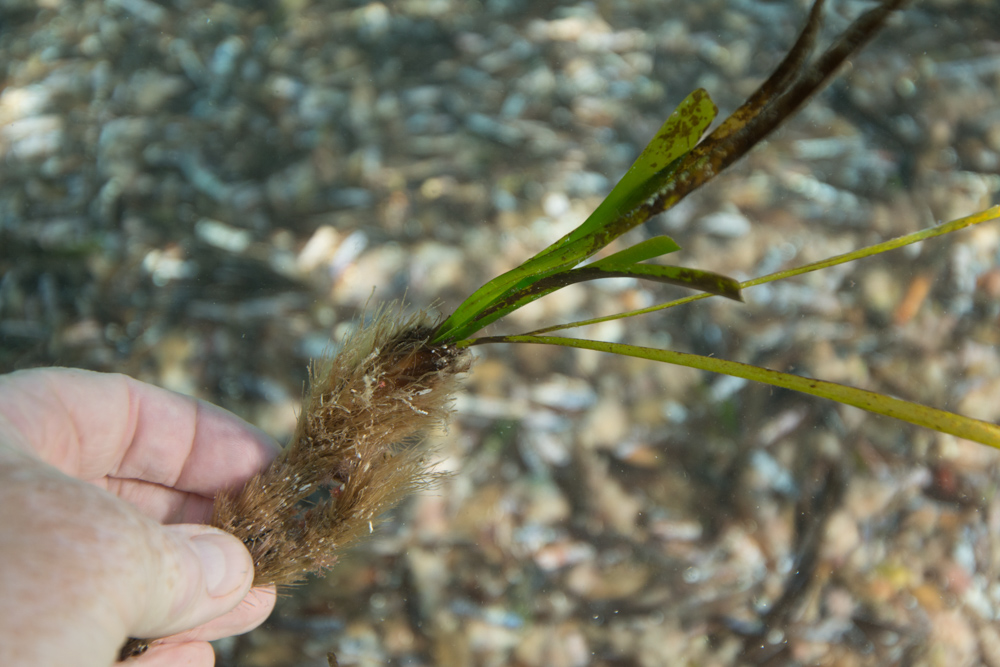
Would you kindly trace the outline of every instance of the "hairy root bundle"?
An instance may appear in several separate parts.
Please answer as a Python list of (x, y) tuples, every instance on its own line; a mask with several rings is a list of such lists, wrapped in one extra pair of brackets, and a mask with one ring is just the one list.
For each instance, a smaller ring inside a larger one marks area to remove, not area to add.
[(402, 318), (398, 307), (380, 309), (371, 323), (349, 337), (338, 354), (313, 365), (309, 390), (292, 441), (266, 470), (252, 478), (238, 494), (220, 494), (215, 501), (212, 524), (241, 538), (254, 557), (256, 585), (296, 583), (310, 573), (319, 573), (333, 566), (340, 550), (371, 530), (377, 518), (411, 492), (435, 481), (428, 469), (428, 451), (420, 435), (447, 419), (458, 374), (469, 368), (469, 353), (449, 345), (430, 345), (433, 330), (424, 317)]

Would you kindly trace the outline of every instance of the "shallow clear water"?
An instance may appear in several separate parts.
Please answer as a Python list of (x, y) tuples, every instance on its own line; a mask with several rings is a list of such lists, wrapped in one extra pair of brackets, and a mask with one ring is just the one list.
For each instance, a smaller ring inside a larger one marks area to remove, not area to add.
[[(219, 403), (284, 439), (292, 429), (308, 360), (345, 332), (366, 302), (401, 298), (445, 313), (481, 283), (532, 254), (585, 219), (684, 94), (705, 86), (725, 114), (737, 106), (780, 59), (805, 15), (798, 3), (652, 2), (555, 3), (426, 1), (375, 3), (60, 2), (0, 7), (0, 371), (51, 363), (122, 372)], [(977, 446), (801, 396), (691, 371), (581, 353), (497, 347), (483, 350), (441, 443), (443, 467), (453, 473), (439, 491), (412, 500), (326, 578), (291, 592), (265, 627), (217, 646), (220, 665), (322, 665), (332, 649), (342, 664), (531, 665), (787, 664), (842, 660), (857, 664), (970, 664), (995, 657), (997, 610), (995, 456)], [(909, 8), (796, 118), (734, 169), (628, 238), (667, 232), (685, 248), (679, 263), (747, 277), (822, 258), (996, 204), (1000, 163), (1000, 16), (994, 6), (970, 1)], [(857, 385), (996, 421), (999, 417), (1000, 231), (993, 225), (880, 258), (748, 292), (746, 306), (712, 300), (660, 316), (600, 327), (586, 335), (702, 353)], [(621, 281), (566, 289), (510, 317), (497, 331), (518, 331), (666, 300), (679, 292)], [(826, 35), (844, 27), (857, 8), (834, 2)]]

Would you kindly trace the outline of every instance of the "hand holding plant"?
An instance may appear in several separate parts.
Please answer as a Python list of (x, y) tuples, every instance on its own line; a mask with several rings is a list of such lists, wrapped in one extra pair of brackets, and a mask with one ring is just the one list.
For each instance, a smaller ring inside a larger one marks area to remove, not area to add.
[(0, 572), (0, 664), (11, 666), (72, 664), (105, 667), (113, 661), (127, 636), (167, 636), (137, 661), (141, 665), (212, 664), (215, 659), (208, 641), (248, 631), (263, 622), (274, 606), (274, 588), (252, 588), (253, 564), (238, 540), (206, 525), (216, 492), (240, 486), (276, 454), (276, 445), (260, 431), (219, 408), (121, 376), (62, 369), (42, 369), (0, 376), (0, 558), (4, 565)]

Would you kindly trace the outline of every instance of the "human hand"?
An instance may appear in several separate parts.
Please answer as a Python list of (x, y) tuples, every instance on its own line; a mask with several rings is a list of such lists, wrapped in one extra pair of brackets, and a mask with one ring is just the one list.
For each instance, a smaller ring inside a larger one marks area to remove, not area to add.
[(128, 637), (166, 637), (130, 663), (138, 667), (166, 665), (213, 665), (214, 653), (207, 641), (248, 631), (263, 622), (274, 607), (274, 588), (251, 588), (254, 568), (248, 551), (236, 537), (201, 524), (209, 520), (216, 491), (239, 488), (275, 456), (278, 446), (260, 431), (218, 407), (122, 376), (67, 369), (40, 369), (0, 376), (0, 664), (12, 667), (48, 665), (109, 666)]

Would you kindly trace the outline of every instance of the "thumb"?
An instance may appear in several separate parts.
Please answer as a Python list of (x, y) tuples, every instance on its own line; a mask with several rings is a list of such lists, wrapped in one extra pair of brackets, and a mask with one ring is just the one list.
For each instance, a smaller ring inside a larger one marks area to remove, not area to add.
[(251, 556), (240, 540), (226, 532), (203, 525), (178, 524), (162, 526), (158, 536), (151, 541), (163, 543), (155, 556), (150, 567), (144, 569), (139, 585), (144, 592), (133, 601), (138, 607), (133, 615), (134, 625), (129, 631), (133, 637), (164, 637), (196, 627), (224, 614), (237, 606), (251, 588), (254, 572)]

